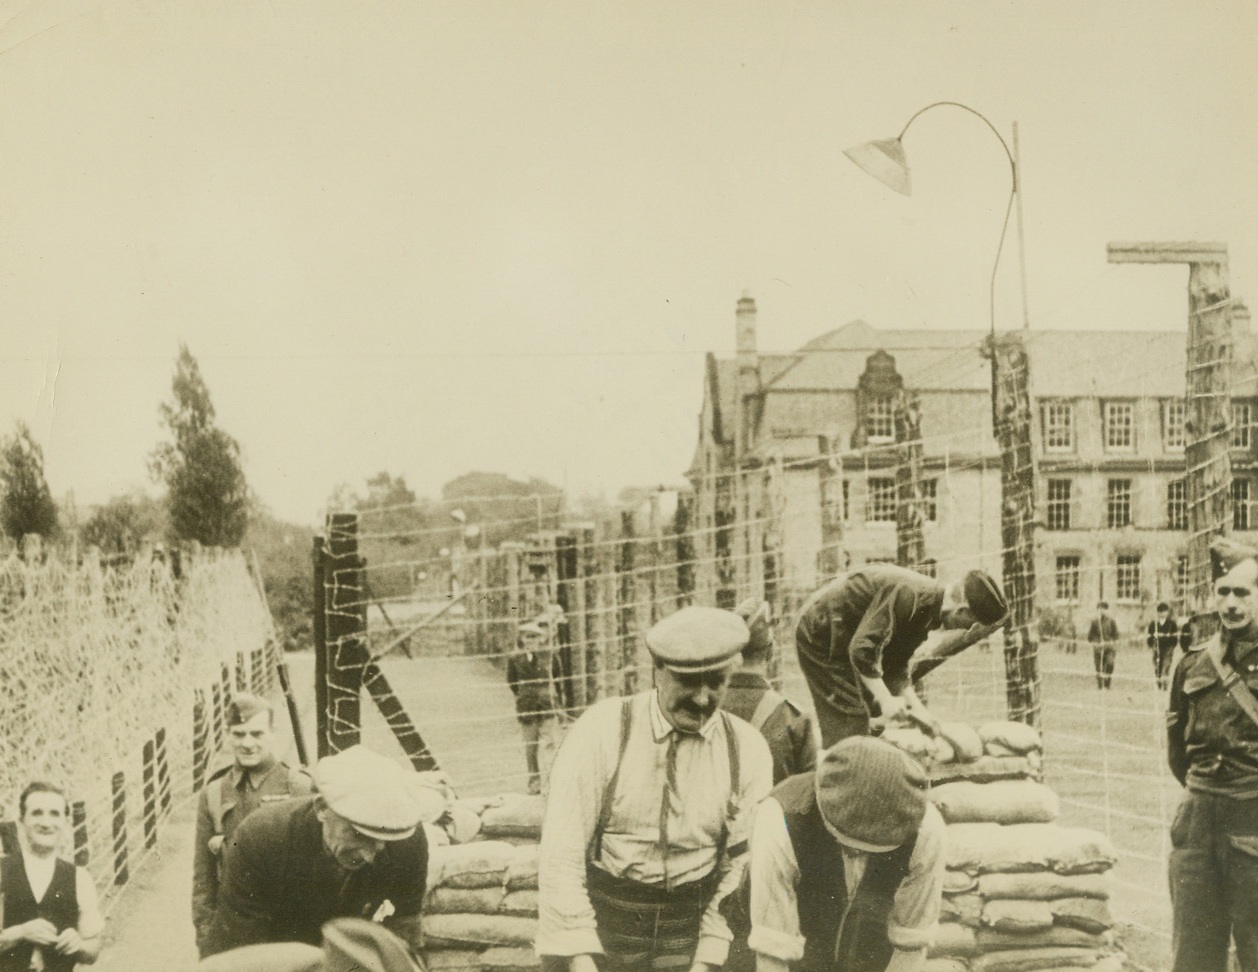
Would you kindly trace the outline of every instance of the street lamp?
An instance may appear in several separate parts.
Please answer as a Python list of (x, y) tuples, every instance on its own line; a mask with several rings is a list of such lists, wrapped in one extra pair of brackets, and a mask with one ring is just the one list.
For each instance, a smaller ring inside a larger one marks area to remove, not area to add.
[(997, 272), (1014, 200), (1018, 199), (1018, 225), (1023, 315), (1023, 328), (1029, 327), (1026, 301), (1025, 262), (1022, 255), (1022, 215), (1017, 163), (1015, 156), (1017, 148), (1017, 130), (1015, 122), (1013, 133), (1014, 147), (1012, 151), (995, 126), (981, 113), (959, 102), (940, 101), (926, 106), (912, 115), (896, 138), (870, 141), (846, 150), (845, 154), (861, 169), (894, 190), (904, 195), (911, 195), (911, 178), (902, 140), (912, 123), (923, 114), (936, 108), (949, 107), (960, 109), (980, 119), (997, 138), (1009, 162), (1011, 179), (1010, 190), (991, 274), (989, 302), (990, 329), (995, 333), (995, 289)]

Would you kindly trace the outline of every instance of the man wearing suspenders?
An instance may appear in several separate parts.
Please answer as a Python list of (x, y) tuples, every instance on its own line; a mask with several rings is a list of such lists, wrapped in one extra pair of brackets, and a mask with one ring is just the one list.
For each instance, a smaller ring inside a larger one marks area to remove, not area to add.
[(712, 608), (686, 607), (655, 625), (644, 638), (654, 661), (655, 688), (624, 699), (606, 699), (589, 708), (570, 729), (554, 764), (539, 853), (539, 926), (536, 947), (546, 967), (557, 972), (665, 972), (710, 972), (725, 963), (731, 934), (718, 905), (741, 880), (754, 808), (770, 791), (773, 767), (766, 743), (750, 725), (718, 709), (730, 675), (749, 636), (747, 625), (736, 613)]
[(787, 777), (813, 769), (816, 761), (816, 740), (812, 720), (792, 702), (776, 691), (766, 675), (774, 651), (769, 604), (752, 598), (739, 605), (736, 612), (747, 621), (750, 639), (742, 652), (742, 666), (732, 674), (721, 708), (748, 722), (765, 737), (773, 760), (773, 781), (775, 785)]

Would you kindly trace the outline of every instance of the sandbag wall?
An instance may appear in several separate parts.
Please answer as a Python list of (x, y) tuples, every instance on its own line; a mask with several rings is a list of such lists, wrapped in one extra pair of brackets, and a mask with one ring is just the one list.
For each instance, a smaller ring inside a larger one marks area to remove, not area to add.
[(947, 870), (939, 933), (927, 964), (927, 972), (1034, 972), (1063, 969), (1091, 969), (1095, 972), (1119, 972), (1123, 963), (1112, 934), (1107, 874), (1117, 858), (1107, 838), (1098, 832), (1058, 825), (1059, 797), (1041, 782), (1042, 750), (1039, 734), (1021, 723), (993, 722), (976, 728), (960, 723), (945, 724), (943, 736), (931, 739), (910, 730), (889, 731), (888, 738), (922, 758), (931, 768), (931, 797), (948, 826)]
[(532, 948), (537, 928), (537, 849), (544, 806), (542, 797), (511, 794), (499, 798), (453, 801), (441, 831), (429, 830), (430, 856), (427, 891), (423, 909), (424, 953), (430, 972), (532, 972), (541, 966)]

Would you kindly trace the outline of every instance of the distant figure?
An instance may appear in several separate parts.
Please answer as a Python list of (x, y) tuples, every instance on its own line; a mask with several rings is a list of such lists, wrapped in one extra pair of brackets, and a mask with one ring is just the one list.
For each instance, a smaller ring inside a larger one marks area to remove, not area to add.
[(1179, 641), (1180, 630), (1176, 620), (1171, 616), (1169, 604), (1161, 602), (1156, 607), (1156, 618), (1148, 623), (1146, 643), (1151, 650), (1154, 672), (1158, 688), (1163, 691), (1168, 687), (1171, 664), (1175, 649)]
[(1116, 651), (1116, 644), (1120, 636), (1117, 624), (1108, 612), (1108, 603), (1102, 600), (1098, 605), (1098, 612), (1089, 625), (1088, 640), (1093, 646), (1093, 656), (1098, 688), (1106, 691), (1110, 688), (1115, 665)]
[(45, 782), (31, 782), (19, 796), (19, 822), (22, 832), (23, 852), (0, 857), (0, 898), (3, 902), (3, 928), (0, 932), (0, 972), (72, 972), (79, 963), (90, 964), (98, 958), (104, 924), (93, 881), (87, 870), (57, 856), (68, 830), (68, 802), (61, 788)]
[(507, 682), (514, 696), (517, 716), (523, 733), (526, 763), (529, 776), (528, 791), (532, 794), (541, 794), (543, 781), (541, 753), (544, 746), (547, 751), (547, 772), (553, 755), (556, 706), (555, 682), (561, 677), (558, 656), (548, 647), (546, 631), (534, 621), (518, 625), (516, 649), (507, 660)]
[(739, 605), (737, 612), (748, 624), (750, 639), (742, 652), (742, 666), (731, 675), (722, 708), (748, 722), (762, 734), (768, 744), (773, 761), (773, 779), (774, 785), (788, 776), (812, 770), (816, 761), (816, 739), (812, 720), (793, 703), (775, 690), (767, 678), (768, 667), (774, 652), (769, 604), (752, 598)]

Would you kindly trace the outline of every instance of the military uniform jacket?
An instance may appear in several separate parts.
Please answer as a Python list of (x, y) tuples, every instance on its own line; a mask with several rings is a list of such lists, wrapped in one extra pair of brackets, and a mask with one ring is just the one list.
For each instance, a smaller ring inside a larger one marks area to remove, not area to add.
[[(814, 769), (816, 760), (816, 744), (812, 720), (793, 703), (774, 692), (768, 680), (758, 673), (749, 671), (737, 671), (732, 674), (722, 706), (725, 710), (751, 724), (758, 729), (768, 744), (773, 762), (773, 781), (775, 785), (787, 777)], [(769, 701), (778, 703), (769, 711), (763, 713), (764, 701), (770, 691)]]
[(1198, 650), (1189, 652), (1181, 658), (1173, 676), (1167, 720), (1168, 760), (1171, 770), (1179, 782), (1193, 790), (1240, 798), (1258, 797), (1258, 727), (1224, 686), (1210, 656), (1227, 661), (1254, 694), (1258, 694), (1258, 650), (1248, 654), (1244, 663), (1238, 663), (1230, 639), (1217, 633)]
[(222, 854), (213, 854), (209, 847), (212, 837), (223, 835), (224, 852), (239, 824), (252, 812), (264, 805), (313, 793), (313, 781), (303, 770), (291, 768), (276, 760), (270, 767), (246, 771), (233, 764), (213, 775), (199, 796), (194, 861), (192, 908), (194, 925), (200, 945), (212, 922), (218, 896)]
[(218, 902), (208, 938), (207, 955), (250, 944), (290, 941), (319, 945), (322, 925), (335, 917), (374, 917), (386, 900), (391, 903), (395, 919), (413, 918), (419, 914), (425, 889), (428, 860), (427, 841), (422, 827), (405, 840), (387, 842), (372, 862), (350, 873), (342, 870), (324, 848), (322, 825), (316, 815), (316, 797), (311, 796), (265, 805), (245, 819), (235, 832), (233, 843), (225, 849), (223, 873)]

